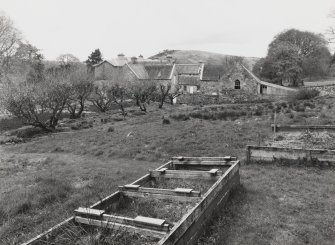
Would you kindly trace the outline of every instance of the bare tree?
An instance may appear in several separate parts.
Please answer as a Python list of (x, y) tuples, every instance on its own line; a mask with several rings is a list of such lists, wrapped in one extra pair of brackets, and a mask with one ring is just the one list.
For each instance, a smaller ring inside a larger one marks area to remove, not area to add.
[(59, 62), (60, 62), (60, 66), (62, 67), (69, 68), (73, 66), (74, 66), (80, 62), (80, 60), (72, 54), (68, 53), (69, 54), (63, 54), (58, 56), (56, 60)]
[(329, 18), (333, 19), (334, 20), (334, 24), (328, 28), (327, 32), (326, 33), (328, 37), (328, 41), (331, 43), (335, 43), (335, 10), (334, 10), (329, 14)]
[(135, 100), (137, 105), (139, 106), (140, 110), (146, 112), (147, 110), (147, 105), (152, 99), (157, 89), (155, 82), (150, 80), (141, 80), (131, 83), (129, 83), (129, 90), (131, 97)]
[(182, 94), (181, 87), (179, 84), (175, 84), (172, 86), (171, 84), (171, 88), (168, 94), (168, 98), (170, 99), (170, 104), (173, 105), (174, 101), (174, 99), (181, 95)]
[(93, 104), (96, 108), (98, 108), (101, 112), (105, 112), (111, 109), (111, 108), (113, 101), (112, 97), (111, 96), (111, 88), (107, 83), (101, 82), (99, 84), (95, 84), (93, 90), (92, 94), (90, 95), (89, 99)]
[(16, 49), (19, 44), (20, 38), (20, 32), (15, 28), (12, 20), (8, 17), (4, 15), (0, 15), (0, 67), (2, 71), (1, 73), (6, 72), (6, 69), (8, 69), (9, 59), (12, 55), (14, 55)]
[(69, 77), (70, 87), (70, 94), (69, 99), (67, 102), (67, 110), (68, 110), (70, 114), (70, 118), (80, 118), (85, 108), (85, 103), (89, 98), (93, 90), (93, 82), (90, 78), (85, 67), (80, 67), (70, 73)]
[(157, 86), (159, 86), (159, 106), (157, 106), (161, 109), (162, 108), (164, 103), (170, 92), (171, 88), (171, 83), (161, 83)]
[(17, 84), (9, 83), (2, 89), (0, 99), (0, 105), (6, 110), (23, 121), (25, 123), (32, 126), (39, 127), (48, 132), (54, 131), (62, 114), (63, 110), (70, 95), (70, 89), (68, 85), (65, 81), (64, 76), (59, 74), (47, 74), (45, 80), (42, 84), (34, 84), (23, 82)]
[(110, 93), (111, 98), (115, 104), (117, 104), (120, 108), (123, 116), (125, 117), (127, 114), (124, 107), (124, 102), (128, 97), (128, 92), (126, 88), (127, 87), (122, 86), (118, 83), (116, 83), (111, 86)]

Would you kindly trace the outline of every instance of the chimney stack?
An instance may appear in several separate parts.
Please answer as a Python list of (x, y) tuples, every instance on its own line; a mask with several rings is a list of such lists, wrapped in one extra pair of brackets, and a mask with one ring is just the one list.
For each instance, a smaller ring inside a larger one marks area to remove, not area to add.
[(125, 57), (126, 56), (122, 53), (118, 54), (117, 58), (118, 56), (118, 59), (124, 59)]
[(132, 64), (136, 64), (137, 62), (137, 57), (131, 57), (131, 62)]

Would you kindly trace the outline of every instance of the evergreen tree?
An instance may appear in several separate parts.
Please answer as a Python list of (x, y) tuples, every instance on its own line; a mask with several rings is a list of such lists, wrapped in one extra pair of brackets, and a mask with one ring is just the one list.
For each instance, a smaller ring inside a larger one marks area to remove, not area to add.
[(102, 55), (99, 49), (94, 49), (96, 50), (92, 52), (90, 56), (88, 56), (88, 58), (85, 62), (87, 65), (91, 67), (91, 66), (99, 63), (102, 62)]

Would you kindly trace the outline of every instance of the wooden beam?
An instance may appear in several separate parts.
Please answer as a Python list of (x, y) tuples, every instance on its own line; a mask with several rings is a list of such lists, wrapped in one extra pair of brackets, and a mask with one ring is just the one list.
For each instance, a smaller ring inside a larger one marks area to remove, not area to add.
[(200, 234), (199, 230), (200, 231), (204, 229), (210, 220), (213, 214), (215, 214), (220, 209), (227, 199), (229, 193), (233, 187), (239, 185), (239, 161), (235, 161), (237, 162), (229, 168), (214, 184), (206, 193), (201, 202), (197, 203), (188, 213), (184, 215), (172, 229), (167, 236), (163, 237), (156, 245), (168, 245), (172, 244), (181, 245), (196, 244), (197, 239)]
[(134, 226), (142, 228), (153, 229), (159, 231), (169, 231), (170, 227), (170, 225), (164, 220), (160, 219), (156, 219), (147, 217), (139, 216), (134, 219), (133, 218), (118, 216), (106, 214), (102, 215), (102, 220), (114, 223), (118, 223), (121, 224)]
[(193, 201), (197, 202), (201, 200), (202, 200), (202, 198), (197, 196), (192, 196), (183, 194), (182, 196), (181, 193), (176, 193), (176, 195), (166, 194), (158, 194), (146, 192), (126, 191), (122, 191), (122, 193), (123, 195), (128, 197), (145, 198), (149, 198), (167, 200), (173, 200), (182, 202), (189, 201)]
[(183, 192), (179, 189), (185, 189), (183, 188), (170, 189), (152, 188), (140, 187), (137, 189), (127, 188), (127, 186), (119, 186), (119, 190), (123, 192), (124, 191), (131, 191), (145, 193), (159, 194), (170, 195), (183, 196), (198, 197), (202, 194), (198, 191), (193, 191), (193, 189), (188, 189), (187, 188), (188, 192)]
[(80, 207), (74, 211), (75, 213), (75, 215), (87, 215), (93, 217), (102, 217), (102, 216), (105, 212), (105, 210), (103, 210), (95, 209), (87, 208)]
[(158, 171), (154, 170), (150, 172), (151, 176), (152, 177), (159, 178), (157, 177), (170, 178), (174, 178), (193, 179), (214, 179), (218, 176), (222, 176), (223, 174), (223, 172), (221, 171), (217, 171), (215, 175), (211, 174), (211, 172), (207, 171), (202, 171), (174, 170), (167, 170), (163, 173), (162, 173)]
[(134, 232), (142, 235), (147, 236), (158, 238), (160, 239), (160, 238), (164, 237), (167, 233), (163, 231), (158, 231), (144, 228), (140, 228), (135, 226), (121, 224), (103, 220), (99, 220), (84, 218), (77, 216), (76, 218), (75, 216), (75, 221), (79, 223), (88, 225), (106, 228), (115, 229), (124, 229), (124, 231), (129, 232)]

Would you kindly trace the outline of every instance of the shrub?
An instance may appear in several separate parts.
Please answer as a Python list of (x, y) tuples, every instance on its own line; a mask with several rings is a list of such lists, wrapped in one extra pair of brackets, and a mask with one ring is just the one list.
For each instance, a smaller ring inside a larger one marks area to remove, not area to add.
[(320, 92), (318, 90), (314, 89), (300, 89), (299, 91), (292, 95), (292, 97), (290, 99), (294, 101), (297, 100), (306, 100), (311, 99), (319, 95)]
[(171, 115), (169, 116), (175, 120), (178, 120), (185, 121), (190, 119), (190, 116), (182, 113), (177, 114)]
[(81, 121), (77, 122), (75, 124), (71, 125), (71, 129), (73, 130), (77, 130), (90, 128), (93, 127), (93, 123), (92, 122), (84, 121)]
[(279, 135), (273, 139), (276, 141), (280, 141), (284, 140), (284, 137), (281, 135)]
[(261, 116), (263, 112), (261, 107), (259, 107), (255, 110), (254, 115), (259, 116)]
[(162, 123), (165, 124), (170, 124), (170, 120), (165, 118), (164, 117)]
[(113, 128), (112, 126), (108, 128), (107, 132), (114, 132), (115, 131), (114, 126)]

